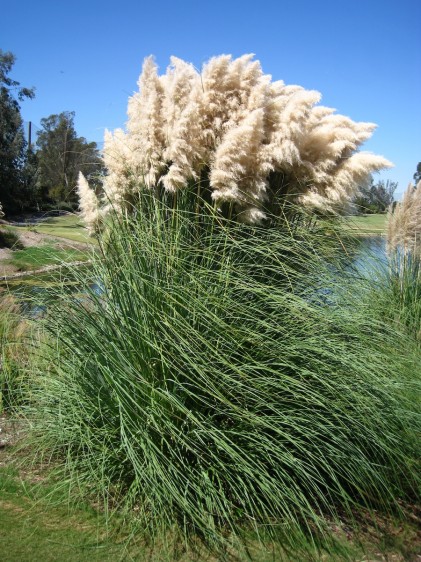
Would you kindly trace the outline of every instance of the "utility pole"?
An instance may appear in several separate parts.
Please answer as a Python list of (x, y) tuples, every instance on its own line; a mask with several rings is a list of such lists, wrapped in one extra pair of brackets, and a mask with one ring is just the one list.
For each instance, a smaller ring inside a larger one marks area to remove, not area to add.
[(31, 145), (32, 127), (32, 123), (30, 120), (28, 123), (28, 155), (31, 151)]

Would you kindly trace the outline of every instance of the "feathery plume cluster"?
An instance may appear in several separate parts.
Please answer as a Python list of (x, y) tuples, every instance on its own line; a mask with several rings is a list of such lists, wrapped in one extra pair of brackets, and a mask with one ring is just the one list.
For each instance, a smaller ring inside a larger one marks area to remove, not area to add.
[[(127, 131), (119, 130), (105, 135), (104, 158), (108, 173), (104, 186), (104, 205), (120, 209), (141, 189), (174, 192), (193, 184), (221, 209), (225, 203), (239, 220), (250, 223), (262, 222), (268, 210), (273, 211), (283, 198), (326, 212), (341, 210), (350, 205), (360, 186), (369, 180), (372, 173), (392, 165), (383, 157), (359, 151), (359, 147), (370, 137), (376, 125), (370, 123), (357, 123), (327, 107), (319, 106), (320, 94), (297, 86), (287, 86), (281, 81), (272, 82), (271, 76), (264, 74), (258, 61), (248, 54), (233, 60), (228, 54), (209, 59), (200, 73), (190, 64), (173, 56), (165, 75), (159, 76), (153, 57), (146, 57), (138, 83), (140, 90), (129, 99)], [(85, 192), (85, 187), (78, 187), (85, 194), (80, 206), (89, 218), (91, 210), (84, 210), (84, 204), (92, 205)]]
[(78, 185), (77, 187), (81, 210), (82, 210), (82, 217), (89, 232), (93, 233), (96, 229), (99, 219), (99, 203), (95, 193), (90, 187), (82, 172), (79, 172)]
[(2, 210), (2, 206), (0, 202), (0, 218), (4, 216), (4, 212)]
[(389, 251), (393, 251), (399, 248), (406, 253), (410, 252), (414, 254), (421, 255), (421, 181), (419, 181), (416, 187), (410, 183), (403, 197), (402, 202), (396, 204), (394, 208), (391, 207), (388, 214), (388, 230), (387, 237)]

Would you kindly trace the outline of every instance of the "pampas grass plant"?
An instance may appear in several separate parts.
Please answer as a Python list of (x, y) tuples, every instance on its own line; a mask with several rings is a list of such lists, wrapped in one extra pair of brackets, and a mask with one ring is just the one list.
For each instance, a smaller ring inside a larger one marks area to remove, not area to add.
[(332, 223), (328, 226), (316, 217), (345, 207), (372, 172), (390, 165), (384, 158), (358, 151), (375, 127), (370, 123), (356, 123), (318, 104), (319, 93), (271, 81), (250, 54), (236, 59), (224, 55), (210, 60), (199, 73), (189, 64), (174, 57), (165, 75), (159, 76), (152, 57), (145, 60), (138, 91), (129, 101), (127, 130), (106, 134), (104, 158), (108, 173), (104, 183), (104, 197), (99, 201), (82, 176), (79, 181), (80, 208), (90, 229), (105, 226), (89, 278), (80, 275), (80, 296), (51, 288), (45, 326), (51, 344), (36, 380), (31, 415), (39, 458), (49, 458), (58, 469), (60, 482), (75, 494), (99, 500), (108, 513), (116, 510), (138, 524), (136, 532), (160, 545), (169, 534), (193, 545), (197, 539), (221, 557), (235, 552), (249, 539), (298, 549), (328, 535), (326, 522), (363, 507), (393, 512), (415, 495), (419, 481), (415, 467), (420, 445), (413, 436), (420, 428), (413, 399), (414, 381), (419, 375), (419, 349), (403, 334), (398, 335), (367, 306), (371, 285), (350, 268), (346, 248)]
[(396, 251), (420, 255), (421, 251), (421, 180), (416, 187), (410, 183), (403, 196), (402, 202), (399, 202), (390, 208), (388, 215), (388, 229), (387, 236), (389, 253)]

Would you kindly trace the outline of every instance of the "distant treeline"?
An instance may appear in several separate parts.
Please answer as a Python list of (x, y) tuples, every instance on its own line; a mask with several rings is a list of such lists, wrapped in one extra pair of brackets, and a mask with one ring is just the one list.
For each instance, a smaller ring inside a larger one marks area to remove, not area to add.
[(78, 198), (76, 190), (77, 176), (81, 170), (92, 186), (100, 185), (100, 179), (104, 172), (104, 168), (97, 144), (77, 135), (74, 125), (74, 112), (66, 111), (43, 118), (39, 126), (32, 130), (32, 137), (30, 145), (25, 137), (24, 126), (20, 110), (20, 102), (34, 97), (34, 89), (20, 87), (19, 82), (11, 79), (9, 75), (15, 62), (15, 56), (11, 53), (0, 50), (0, 200), (5, 216), (26, 212), (57, 209), (70, 211), (78, 208)]

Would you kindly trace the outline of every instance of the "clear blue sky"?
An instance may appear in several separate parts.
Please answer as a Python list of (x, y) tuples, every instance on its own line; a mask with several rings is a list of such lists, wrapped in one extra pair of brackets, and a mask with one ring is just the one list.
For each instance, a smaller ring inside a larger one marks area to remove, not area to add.
[(208, 1), (158, 0), (75, 0), (68, 2), (57, 0), (1, 0), (0, 49), (12, 51), (18, 58), (11, 76), (23, 85), (36, 87), (36, 98), (22, 104), (23, 119), (39, 124), (40, 118), (63, 111), (76, 111), (76, 131), (91, 141), (102, 142), (104, 128), (125, 127), (127, 98), (134, 92), (144, 56), (154, 54), (163, 73), (172, 54), (193, 63), (198, 68), (211, 56), (226, 53), (236, 56), (252, 52), (262, 62), (263, 71), (288, 84), (297, 84), (322, 92), (322, 102), (355, 120), (376, 122), (379, 127), (364, 149), (383, 155), (396, 164), (395, 169), (381, 174), (380, 178), (399, 181), (399, 193), (404, 190), (421, 158), (421, 0), (326, 0), (319, 2), (304, 0)]

